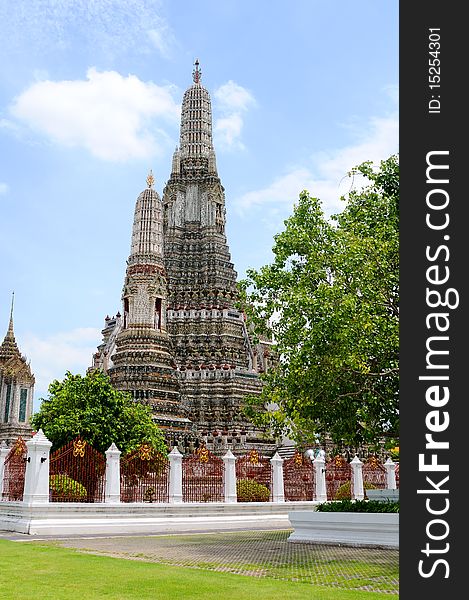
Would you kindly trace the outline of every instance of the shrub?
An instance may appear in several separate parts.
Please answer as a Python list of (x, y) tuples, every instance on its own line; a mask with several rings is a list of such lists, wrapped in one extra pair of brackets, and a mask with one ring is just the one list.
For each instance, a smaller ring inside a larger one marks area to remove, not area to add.
[(270, 498), (270, 490), (266, 486), (251, 479), (242, 479), (237, 481), (237, 500), (241, 502), (267, 502)]
[(399, 513), (399, 501), (358, 500), (353, 501), (349, 499), (345, 499), (340, 501), (328, 502), (322, 503), (317, 505), (316, 510), (320, 512), (361, 512), (384, 513)]
[(79, 501), (87, 498), (87, 490), (83, 485), (65, 474), (57, 474), (55, 475), (51, 475), (49, 479), (49, 486), (52, 491), (53, 496), (61, 498), (65, 498)]
[[(334, 497), (334, 500), (338, 500), (351, 499), (351, 481), (347, 481), (339, 487)], [(366, 497), (366, 489), (376, 489), (376, 486), (368, 482), (363, 482), (363, 485), (365, 493), (365, 499)]]

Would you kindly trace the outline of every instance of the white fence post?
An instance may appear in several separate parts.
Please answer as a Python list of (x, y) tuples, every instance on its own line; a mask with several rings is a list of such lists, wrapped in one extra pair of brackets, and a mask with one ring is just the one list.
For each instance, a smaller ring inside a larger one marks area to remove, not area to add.
[(325, 476), (325, 455), (323, 450), (318, 455), (313, 461), (313, 465), (315, 470), (315, 500), (321, 502), (327, 501), (326, 479)]
[(6, 445), (6, 444), (3, 440), (0, 446), (0, 499), (1, 499), (3, 491), (4, 481), (4, 468), (5, 460), (10, 450)]
[(272, 502), (285, 502), (284, 488), (283, 465), (284, 459), (276, 452), (270, 461), (272, 466)]
[(364, 498), (363, 473), (362, 472), (363, 463), (356, 454), (350, 464), (352, 468), (352, 476), (353, 480), (352, 484), (353, 494), (353, 498), (356, 500), (363, 500)]
[(389, 457), (384, 464), (384, 466), (386, 469), (386, 475), (387, 489), (393, 489), (393, 490), (397, 489), (396, 478), (395, 474), (396, 464)]
[(169, 453), (168, 458), (170, 462), (169, 481), (169, 503), (182, 503), (182, 460), (183, 456), (175, 446), (172, 451)]
[(237, 503), (236, 475), (236, 465), (235, 467), (236, 458), (229, 449), (226, 454), (222, 457), (224, 464), (224, 493), (225, 503)]
[(27, 504), (40, 503), (49, 503), (49, 463), (50, 449), (52, 444), (43, 433), (42, 429), (40, 429), (31, 439), (26, 442), (27, 450), (27, 457), (23, 498), (23, 502)]
[(105, 453), (106, 457), (105, 488), (105, 503), (120, 503), (120, 458), (121, 452), (113, 442)]

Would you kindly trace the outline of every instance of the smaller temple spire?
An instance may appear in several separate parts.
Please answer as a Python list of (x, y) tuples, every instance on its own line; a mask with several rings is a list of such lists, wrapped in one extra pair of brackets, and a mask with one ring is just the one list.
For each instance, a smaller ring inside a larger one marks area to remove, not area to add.
[(155, 182), (155, 178), (154, 177), (151, 168), (146, 179), (147, 186), (151, 189), (153, 186)]
[(15, 339), (13, 323), (14, 294), (13, 291), (12, 297), (10, 313), (10, 317), (8, 329), (4, 339), (0, 347), (0, 362), (3, 360), (20, 353)]
[(193, 78), (195, 84), (200, 83), (202, 73), (199, 67), (199, 61), (197, 58), (194, 63), (195, 67), (193, 71)]

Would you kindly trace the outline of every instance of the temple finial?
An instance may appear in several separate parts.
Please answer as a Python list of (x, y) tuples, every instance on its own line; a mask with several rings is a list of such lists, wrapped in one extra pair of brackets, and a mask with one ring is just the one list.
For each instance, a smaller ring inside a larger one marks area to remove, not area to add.
[(201, 78), (201, 71), (199, 68), (199, 61), (197, 58), (194, 63), (195, 67), (193, 71), (193, 79), (195, 83), (199, 83)]
[(14, 299), (14, 290), (12, 293), (11, 307), (10, 316), (10, 322), (12, 322), (13, 318)]
[(12, 299), (11, 303), (10, 316), (8, 328), (5, 340), (9, 340), (16, 344), (14, 336), (13, 316), (14, 302), (14, 292), (12, 292)]
[(146, 181), (148, 188), (152, 188), (153, 184), (154, 186), (155, 179), (153, 175), (151, 168), (146, 179)]

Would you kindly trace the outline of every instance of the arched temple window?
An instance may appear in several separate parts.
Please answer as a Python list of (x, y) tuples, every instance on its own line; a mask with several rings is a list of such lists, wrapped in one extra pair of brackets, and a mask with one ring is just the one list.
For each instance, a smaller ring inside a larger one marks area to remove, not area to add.
[(123, 324), (124, 330), (127, 326), (128, 317), (129, 311), (129, 302), (128, 298), (125, 298), (124, 301), (124, 322)]
[(12, 384), (10, 383), (8, 384), (7, 385), (6, 394), (6, 398), (4, 416), (4, 422), (7, 423), (9, 419), (10, 408), (11, 396)]
[(20, 393), (19, 415), (18, 419), (20, 423), (21, 422), (25, 422), (26, 420), (26, 414), (27, 400), (28, 390), (25, 388), (21, 388)]
[(161, 316), (162, 302), (161, 298), (156, 298), (155, 303), (155, 328), (161, 330)]

